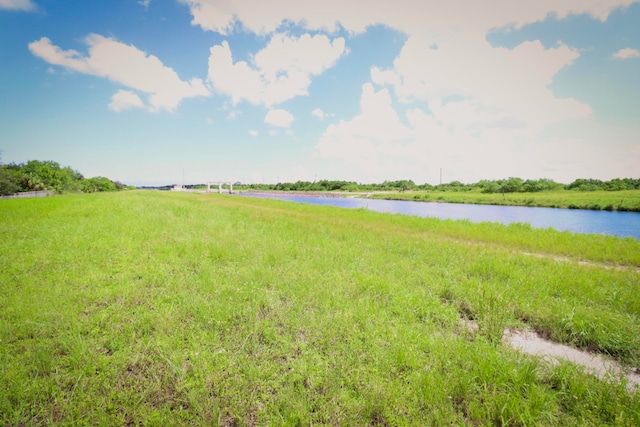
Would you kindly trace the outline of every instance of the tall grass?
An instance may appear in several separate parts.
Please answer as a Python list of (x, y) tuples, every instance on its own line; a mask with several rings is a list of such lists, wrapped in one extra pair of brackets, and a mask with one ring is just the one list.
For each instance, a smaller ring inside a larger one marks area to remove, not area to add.
[[(639, 249), (632, 240), (563, 234), (556, 242), (520, 243), (548, 239), (549, 231), (414, 218), (261, 199), (154, 192), (149, 191), (0, 201), (0, 416), (5, 425), (311, 425), (569, 425), (640, 425), (640, 395), (627, 393), (625, 385), (600, 381), (569, 364), (552, 367), (497, 343), (497, 328), (532, 326), (556, 340), (598, 351), (637, 367), (640, 354), (638, 274), (635, 269), (618, 270), (577, 263), (578, 253), (558, 261), (556, 254), (566, 255), (565, 246), (593, 246), (591, 253), (606, 251), (609, 255), (599, 261), (613, 265), (638, 265), (624, 251)], [(465, 316), (487, 321), (486, 333), (469, 333), (460, 321)], [(532, 247), (544, 248), (545, 258), (525, 255)]]
[(498, 193), (488, 194), (474, 191), (470, 192), (437, 192), (417, 191), (375, 194), (369, 197), (393, 200), (407, 200), (433, 202), (464, 203), (515, 206), (543, 207), (616, 211), (627, 211), (640, 212), (640, 190), (608, 191), (599, 191), (587, 192), (564, 190), (559, 191), (531, 193), (508, 193), (502, 194)]

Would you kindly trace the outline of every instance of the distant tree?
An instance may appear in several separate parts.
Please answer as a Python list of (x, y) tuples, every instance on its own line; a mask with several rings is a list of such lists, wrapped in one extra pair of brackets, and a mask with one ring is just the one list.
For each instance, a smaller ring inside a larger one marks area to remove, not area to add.
[(361, 186), (354, 182), (353, 182), (343, 185), (341, 188), (342, 191), (352, 192), (363, 191), (361, 188)]
[(581, 191), (594, 191), (601, 190), (603, 186), (603, 181), (596, 179), (576, 179), (575, 181), (567, 185), (566, 187), (568, 190)]
[(543, 191), (543, 187), (539, 180), (529, 180), (529, 179), (523, 182), (523, 191), (528, 192), (539, 192)]
[(524, 182), (519, 178), (511, 177), (507, 180), (501, 183), (501, 191), (504, 193), (508, 193), (519, 192), (523, 191), (524, 187)]
[(53, 190), (59, 193), (66, 192), (81, 192), (114, 191), (130, 188), (123, 184), (112, 181), (104, 177), (98, 177), (87, 179), (79, 172), (68, 166), (62, 167), (55, 161), (45, 161), (31, 160), (24, 164), (18, 164), (0, 165), (0, 193), (5, 194), (11, 194), (16, 192), (29, 191)]
[(274, 189), (276, 190), (283, 191), (292, 191), (292, 190), (295, 186), (295, 184), (294, 183), (286, 182), (284, 183), (280, 183), (276, 184)]
[(475, 186), (479, 188), (480, 188), (483, 193), (496, 193), (500, 192), (501, 187), (499, 183), (493, 180), (480, 180)]
[(468, 186), (463, 183), (459, 181), (451, 181), (453, 182), (442, 184), (440, 184), (434, 187), (437, 191), (441, 191), (445, 192), (449, 191), (458, 192), (465, 191), (469, 191), (473, 188), (470, 186)]
[(609, 191), (614, 191), (631, 190), (636, 188), (636, 185), (633, 179), (628, 178), (624, 179), (615, 178), (609, 181), (604, 182), (602, 185), (602, 189)]
[(0, 196), (13, 194), (21, 191), (22, 189), (21, 183), (22, 179), (22, 174), (18, 171), (13, 170), (0, 164)]
[(415, 188), (422, 190), (427, 190), (427, 191), (435, 189), (434, 188), (434, 186), (430, 184), (426, 183), (423, 184), (418, 186)]
[(84, 179), (81, 184), (81, 191), (87, 193), (116, 191), (117, 189), (116, 184), (107, 178), (103, 177), (92, 177), (94, 178)]
[(406, 191), (412, 189), (416, 186), (415, 183), (411, 180), (400, 180), (396, 181), (390, 182), (387, 185), (393, 188), (398, 189), (401, 191)]
[(35, 191), (42, 190), (54, 190), (60, 193), (67, 191), (80, 191), (83, 177), (79, 172), (75, 171), (69, 167), (62, 168), (57, 162), (51, 161), (45, 161), (31, 160), (21, 167), (22, 174), (23, 174), (26, 186), (31, 190)]
[(544, 179), (532, 180), (528, 180), (524, 181), (522, 191), (527, 192), (536, 192), (557, 190), (562, 189), (564, 186), (550, 179)]

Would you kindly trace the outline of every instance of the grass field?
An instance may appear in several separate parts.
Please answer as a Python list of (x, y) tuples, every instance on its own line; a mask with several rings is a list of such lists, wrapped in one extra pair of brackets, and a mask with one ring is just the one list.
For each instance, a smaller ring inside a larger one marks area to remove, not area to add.
[[(4, 425), (221, 425), (225, 426), (284, 425), (386, 426), (463, 425), (640, 425), (640, 391), (629, 393), (624, 382), (599, 380), (567, 362), (555, 366), (519, 353), (499, 341), (503, 327), (531, 327), (553, 340), (607, 355), (631, 367), (640, 367), (640, 243), (637, 239), (539, 230), (523, 225), (475, 224), (464, 221), (444, 221), (234, 196), (134, 191), (0, 201), (0, 422)], [(477, 333), (465, 327), (464, 318), (480, 324)]]
[(604, 191), (582, 192), (565, 190), (554, 192), (524, 193), (488, 194), (477, 192), (437, 192), (417, 191), (375, 194), (369, 197), (392, 200), (408, 200), (434, 202), (485, 204), (515, 206), (546, 207), (579, 209), (640, 212), (640, 190), (614, 191)]

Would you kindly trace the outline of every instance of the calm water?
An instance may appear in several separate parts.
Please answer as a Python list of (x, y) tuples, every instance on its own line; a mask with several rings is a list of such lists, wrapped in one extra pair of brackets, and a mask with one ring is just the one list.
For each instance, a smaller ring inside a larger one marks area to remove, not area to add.
[(380, 212), (394, 213), (426, 217), (434, 217), (442, 219), (468, 219), (474, 222), (492, 221), (507, 224), (514, 222), (528, 223), (537, 228), (552, 228), (563, 231), (614, 235), (623, 237), (630, 236), (640, 239), (640, 213), (599, 211), (503, 206), (421, 202), (380, 200), (352, 198), (293, 197), (268, 194), (260, 194), (254, 193), (245, 195), (256, 197), (276, 198), (295, 202), (334, 206), (346, 208), (365, 208)]

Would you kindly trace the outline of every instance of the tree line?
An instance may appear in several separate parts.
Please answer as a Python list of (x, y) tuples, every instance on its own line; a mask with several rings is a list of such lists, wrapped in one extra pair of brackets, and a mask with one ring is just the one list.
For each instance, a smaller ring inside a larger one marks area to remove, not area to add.
[(119, 182), (102, 177), (85, 178), (82, 174), (68, 166), (64, 167), (53, 161), (45, 161), (31, 160), (25, 163), (0, 164), (0, 196), (30, 191), (54, 191), (58, 193), (75, 192), (87, 193), (111, 191), (116, 191), (128, 188), (127, 186)]
[(418, 190), (452, 192), (512, 193), (525, 193), (566, 190), (579, 191), (594, 191), (598, 190), (613, 191), (640, 189), (640, 179), (626, 178), (617, 178), (607, 181), (595, 179), (577, 179), (569, 184), (562, 184), (546, 178), (534, 180), (512, 177), (507, 179), (491, 180), (482, 180), (475, 183), (467, 184), (457, 181), (436, 185), (425, 184), (417, 185), (411, 180), (385, 181), (379, 184), (363, 184), (351, 181), (322, 180), (315, 182), (302, 181), (271, 184), (249, 184), (242, 187), (256, 190), (293, 191), (344, 191), (351, 192), (374, 191), (401, 191)]
[[(569, 184), (558, 183), (550, 179), (524, 180), (520, 178), (512, 177), (507, 179), (491, 180), (482, 180), (475, 183), (467, 184), (457, 181), (436, 185), (424, 184), (419, 185), (411, 180), (386, 181), (376, 184), (364, 184), (353, 181), (330, 180), (286, 182), (274, 184), (256, 184), (242, 185), (238, 182), (233, 187), (267, 191), (315, 191), (319, 192), (332, 191), (358, 192), (379, 191), (405, 191), (414, 190), (452, 192), (519, 193), (566, 190), (579, 191), (594, 191), (599, 190), (614, 191), (640, 189), (640, 179), (626, 178), (617, 178), (607, 181), (595, 179), (577, 179)], [(0, 195), (7, 195), (21, 192), (51, 190), (58, 193), (73, 192), (91, 193), (96, 192), (116, 191), (131, 188), (121, 183), (104, 177), (86, 178), (79, 172), (68, 166), (62, 167), (58, 162), (31, 160), (25, 163), (0, 164)], [(204, 184), (199, 185), (186, 187), (200, 187)]]

